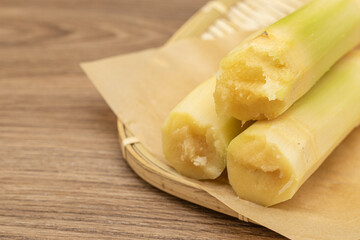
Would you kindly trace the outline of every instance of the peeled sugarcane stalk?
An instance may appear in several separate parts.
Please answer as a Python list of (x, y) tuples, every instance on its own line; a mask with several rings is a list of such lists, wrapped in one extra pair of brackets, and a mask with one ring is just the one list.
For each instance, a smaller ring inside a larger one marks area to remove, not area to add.
[(269, 121), (258, 121), (232, 140), (228, 147), (227, 164), (229, 181), (236, 193), (242, 198), (262, 205), (269, 206), (290, 199), (315, 170), (320, 166), (325, 159), (353, 129), (360, 124), (360, 50), (352, 52), (333, 67), (308, 93), (277, 119)]
[(337, 61), (360, 42), (360, 0), (314, 0), (307, 5), (290, 15), (268, 27), (259, 34), (249, 40), (242, 43), (225, 57), (221, 62), (219, 71), (217, 75), (217, 83), (214, 97), (217, 111), (220, 116), (232, 116), (243, 121), (252, 120), (274, 119), (287, 110), (292, 104), (306, 93), (329, 69)]
[(249, 123), (242, 125), (241, 122), (232, 118), (222, 119), (218, 119), (216, 113), (213, 98), (213, 94), (216, 82), (216, 78), (211, 78), (200, 85), (195, 89), (174, 108), (166, 120), (162, 128), (162, 136), (163, 150), (165, 157), (174, 168), (181, 174), (188, 177), (196, 179), (215, 179), (222, 173), (226, 166), (226, 149), (230, 141), (249, 125)]

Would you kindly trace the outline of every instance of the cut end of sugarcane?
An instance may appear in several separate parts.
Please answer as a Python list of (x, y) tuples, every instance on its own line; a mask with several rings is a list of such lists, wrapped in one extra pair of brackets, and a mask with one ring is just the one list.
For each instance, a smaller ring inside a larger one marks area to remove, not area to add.
[(231, 116), (244, 121), (253, 120), (271, 119), (275, 118), (285, 111), (287, 106), (284, 89), (288, 89), (288, 86), (292, 84), (292, 77), (294, 74), (289, 63), (281, 53), (287, 50), (287, 44), (277, 39), (267, 32), (265, 32), (256, 38), (236, 49), (223, 59), (220, 65), (220, 69), (217, 75), (217, 81), (216, 90), (214, 95), (217, 113), (221, 116)]
[(241, 198), (264, 206), (270, 206), (290, 199), (295, 193), (293, 184), (298, 184), (292, 170), (285, 158), (275, 145), (270, 144), (267, 142), (265, 136), (263, 139), (250, 136), (236, 138), (229, 144), (227, 160), (229, 181), (237, 195)]
[(242, 198), (266, 206), (270, 206), (291, 199), (296, 192), (301, 186), (322, 163), (326, 158), (354, 127), (358, 126), (360, 121), (360, 108), (354, 108), (360, 101), (359, 91), (360, 87), (360, 55), (358, 50), (347, 56), (333, 67), (311, 91), (298, 101), (283, 115), (272, 121), (258, 121), (232, 140), (228, 147), (227, 158), (228, 173), (229, 181), (235, 192)]
[(163, 143), (163, 150), (165, 157), (178, 172), (184, 176), (196, 179), (215, 179), (222, 173), (225, 168), (225, 152), (226, 146), (222, 146), (222, 142), (218, 140), (217, 133), (214, 127), (210, 126), (205, 126), (198, 123), (188, 114), (174, 112), (168, 118), (162, 129)]

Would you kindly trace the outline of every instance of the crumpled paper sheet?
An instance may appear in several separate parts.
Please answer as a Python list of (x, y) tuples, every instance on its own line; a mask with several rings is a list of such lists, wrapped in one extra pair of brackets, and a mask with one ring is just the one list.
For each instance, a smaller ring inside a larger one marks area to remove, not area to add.
[[(207, 41), (196, 39), (189, 39), (174, 43), (158, 49), (151, 49), (131, 54), (104, 59), (95, 62), (83, 63), (82, 67), (90, 79), (114, 112), (128, 128), (154, 156), (164, 161), (161, 146), (161, 125), (172, 108), (197, 85), (216, 73), (220, 59), (239, 42), (250, 34), (247, 32), (241, 32), (220, 40)], [(244, 216), (291, 239), (324, 239), (360, 240), (360, 128), (354, 130), (300, 189), (291, 200), (268, 208), (263, 207), (238, 198), (227, 183), (222, 181), (196, 181), (203, 189), (232, 209)]]

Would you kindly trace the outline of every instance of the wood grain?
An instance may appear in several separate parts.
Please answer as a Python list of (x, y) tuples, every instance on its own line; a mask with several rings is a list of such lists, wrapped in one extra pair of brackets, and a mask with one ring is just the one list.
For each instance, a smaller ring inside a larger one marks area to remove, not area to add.
[(161, 45), (200, 7), (204, 4), (206, 0), (76, 0), (31, 0), (0, 0), (0, 232), (0, 239), (284, 239), (278, 234), (259, 226), (243, 222), (173, 197), (154, 188), (139, 178), (127, 165), (121, 155), (116, 126), (116, 118), (79, 68), (79, 62), (92, 60)]

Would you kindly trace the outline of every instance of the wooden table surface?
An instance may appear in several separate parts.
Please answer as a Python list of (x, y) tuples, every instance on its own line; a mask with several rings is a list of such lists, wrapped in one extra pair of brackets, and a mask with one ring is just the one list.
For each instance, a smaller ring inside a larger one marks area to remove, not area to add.
[(79, 67), (79, 62), (97, 59), (162, 45), (206, 0), (30, 0), (0, 0), (0, 239), (284, 239), (279, 235), (262, 227), (247, 223), (181, 200), (160, 191), (146, 183), (133, 172), (121, 156), (116, 125), (116, 118)]

